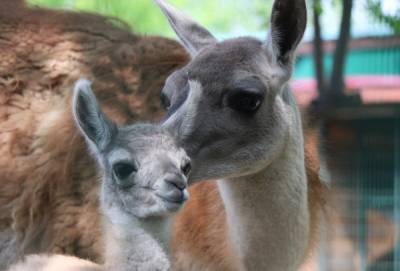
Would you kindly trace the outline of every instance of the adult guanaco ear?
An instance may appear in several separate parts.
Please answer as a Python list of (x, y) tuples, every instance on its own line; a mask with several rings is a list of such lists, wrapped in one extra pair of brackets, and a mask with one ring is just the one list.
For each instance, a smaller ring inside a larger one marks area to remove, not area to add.
[(206, 46), (217, 42), (216, 38), (206, 29), (194, 21), (182, 12), (178, 10), (163, 0), (155, 0), (156, 3), (160, 8), (168, 20), (173, 29), (182, 42), (184, 46), (191, 56), (193, 57), (197, 54), (199, 50)]
[(272, 11), (271, 18), (271, 26), (265, 46), (269, 53), (280, 63), (284, 65), (290, 65), (296, 49), (302, 38), (305, 31), (307, 20), (307, 13), (305, 0), (275, 0)]
[(111, 140), (117, 131), (116, 125), (105, 116), (98, 105), (97, 100), (91, 88), (91, 82), (85, 79), (80, 79), (75, 83), (72, 107), (74, 118), (77, 126), (88, 142), (93, 151), (102, 151), (111, 141)]

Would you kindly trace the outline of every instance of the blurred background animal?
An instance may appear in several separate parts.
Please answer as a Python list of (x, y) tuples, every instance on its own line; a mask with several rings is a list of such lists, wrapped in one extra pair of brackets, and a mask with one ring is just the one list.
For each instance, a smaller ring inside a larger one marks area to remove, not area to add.
[(0, 52), (0, 183), (0, 269), (4, 270), (7, 265), (16, 260), (16, 256), (28, 253), (56, 253), (74, 255), (101, 263), (102, 242), (97, 199), (98, 188), (94, 163), (87, 154), (83, 138), (75, 127), (70, 108), (73, 82), (84, 75), (94, 81), (93, 86), (100, 105), (106, 114), (118, 124), (129, 124), (140, 120), (144, 121), (158, 119), (162, 114), (159, 93), (167, 76), (187, 61), (187, 55), (177, 42), (159, 37), (140, 37), (113, 19), (87, 13), (65, 12), (27, 7), (20, 2), (2, 0), (0, 12)]

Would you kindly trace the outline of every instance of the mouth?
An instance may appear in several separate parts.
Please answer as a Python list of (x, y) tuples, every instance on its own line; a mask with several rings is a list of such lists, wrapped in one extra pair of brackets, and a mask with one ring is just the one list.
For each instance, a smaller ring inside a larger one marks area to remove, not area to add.
[(183, 189), (185, 190), (180, 190), (180, 193), (174, 193), (173, 195), (169, 195), (166, 193), (157, 192), (156, 195), (163, 202), (167, 209), (171, 211), (175, 211), (179, 210), (188, 199), (188, 194), (187, 189)]

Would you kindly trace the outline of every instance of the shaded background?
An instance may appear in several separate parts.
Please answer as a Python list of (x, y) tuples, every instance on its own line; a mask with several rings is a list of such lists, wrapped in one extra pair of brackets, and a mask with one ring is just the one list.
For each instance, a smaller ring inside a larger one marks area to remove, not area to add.
[[(305, 270), (400, 270), (400, 92), (400, 0), (315, 0), (309, 2), (309, 25), (302, 45), (299, 50), (294, 77), (291, 86), (301, 107), (311, 114), (310, 124), (321, 134), (320, 150), (323, 160), (321, 174), (331, 187), (331, 208), (318, 252)], [(265, 37), (272, 1), (264, 0), (205, 0), (201, 1), (187, 0), (169, 0), (173, 4), (186, 12), (211, 30), (220, 39), (242, 35)], [(29, 0), (29, 4), (49, 7), (93, 12), (115, 17), (137, 33), (174, 37), (166, 21), (151, 0)]]

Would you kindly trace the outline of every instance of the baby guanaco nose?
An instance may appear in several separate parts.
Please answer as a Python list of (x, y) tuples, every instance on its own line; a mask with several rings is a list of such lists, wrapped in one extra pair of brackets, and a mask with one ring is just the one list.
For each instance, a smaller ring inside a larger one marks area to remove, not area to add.
[(160, 197), (166, 201), (171, 202), (176, 204), (180, 204), (186, 201), (189, 196), (187, 186), (188, 188), (187, 176), (189, 175), (191, 168), (191, 164), (189, 158), (185, 158), (179, 166), (175, 164), (171, 163), (164, 163), (164, 170), (165, 174), (157, 181), (157, 186), (158, 188), (156, 194)]
[(177, 188), (180, 190), (182, 190), (186, 189), (187, 185), (187, 181), (185, 177), (180, 174), (168, 174), (164, 180), (164, 181)]

